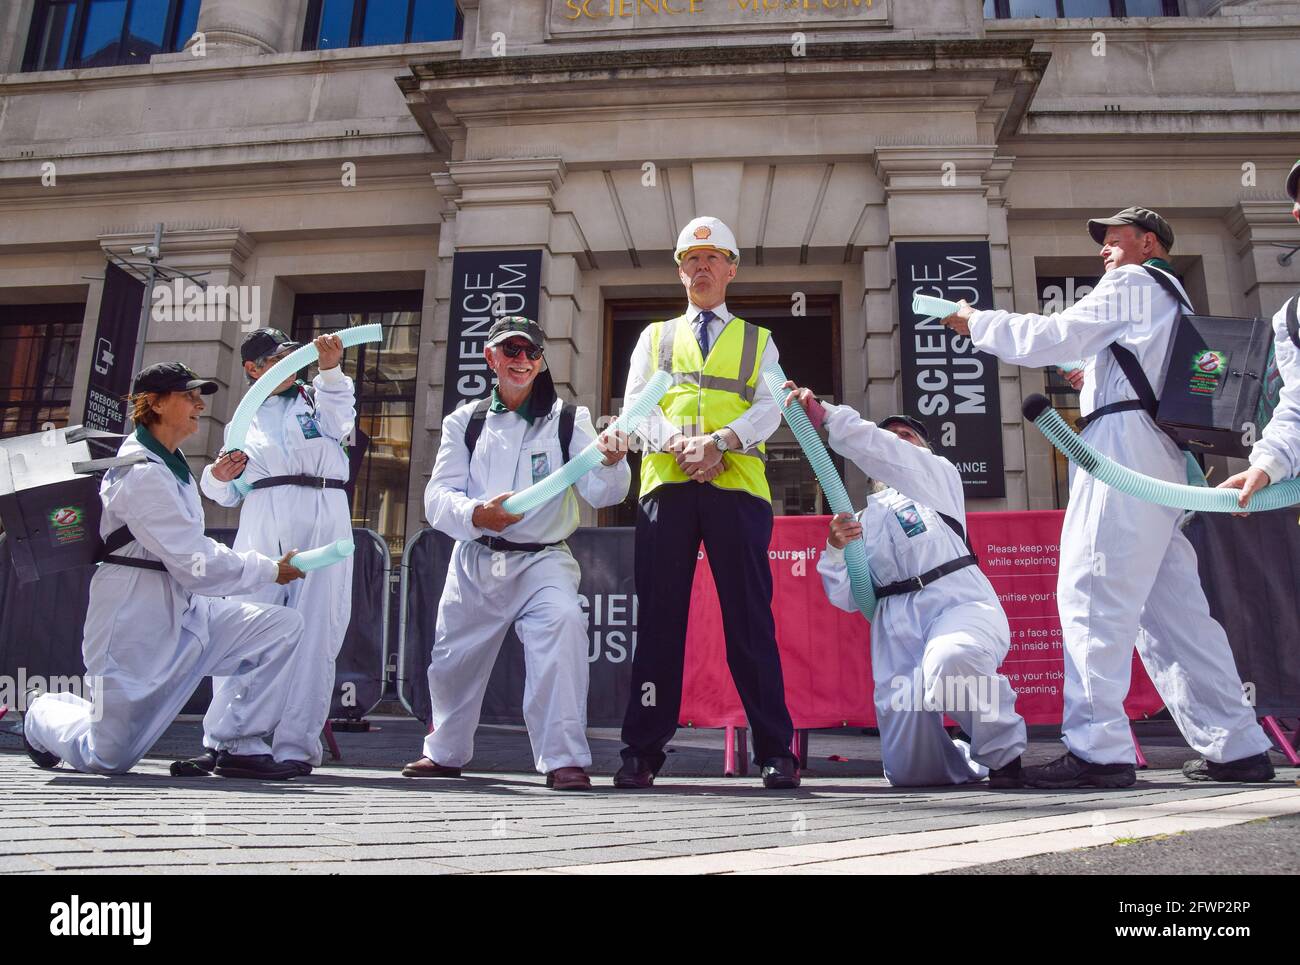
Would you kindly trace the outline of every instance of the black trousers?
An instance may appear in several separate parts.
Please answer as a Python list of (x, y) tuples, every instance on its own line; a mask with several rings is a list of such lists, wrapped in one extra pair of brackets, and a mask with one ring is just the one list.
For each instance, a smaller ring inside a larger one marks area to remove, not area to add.
[(753, 733), (754, 757), (759, 764), (792, 756), (793, 725), (784, 701), (784, 686), (771, 606), (773, 588), (768, 553), (773, 524), (771, 505), (747, 493), (720, 489), (710, 484), (689, 482), (662, 485), (640, 501), (635, 541), (635, 579), (638, 598), (638, 639), (632, 666), (632, 686), (622, 731), (624, 759), (639, 757), (657, 771), (666, 759), (663, 749), (675, 732), (680, 711), (685, 645), (691, 593), (699, 546), (703, 540), (716, 583), (722, 612), (728, 665)]

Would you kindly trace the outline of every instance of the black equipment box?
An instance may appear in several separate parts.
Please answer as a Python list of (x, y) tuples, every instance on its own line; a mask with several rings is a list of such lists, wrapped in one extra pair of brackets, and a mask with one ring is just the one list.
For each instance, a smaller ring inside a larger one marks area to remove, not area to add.
[(99, 530), (103, 507), (99, 495), (100, 477), (88, 473), (137, 461), (137, 457), (91, 459), (87, 440), (113, 438), (113, 434), (77, 426), (0, 440), (0, 517), (17, 579), (22, 583), (33, 582), (46, 575), (96, 562), (103, 548)]
[(1273, 412), (1282, 383), (1274, 360), (1272, 327), (1268, 320), (1183, 314), (1176, 325), (1167, 359), (1156, 421), (1160, 428), (1195, 451), (1245, 459)]

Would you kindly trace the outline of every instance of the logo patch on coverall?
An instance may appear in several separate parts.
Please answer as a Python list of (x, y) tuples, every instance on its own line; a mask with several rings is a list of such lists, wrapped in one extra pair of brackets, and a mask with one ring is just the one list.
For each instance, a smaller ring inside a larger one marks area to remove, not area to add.
[(299, 413), (296, 416), (305, 439), (321, 438), (321, 433), (319, 427), (314, 419), (311, 415), (304, 413)]
[(911, 538), (927, 531), (926, 525), (919, 511), (913, 503), (909, 503), (895, 512), (895, 516), (907, 537)]
[(531, 463), (532, 479), (534, 483), (539, 481), (550, 475), (549, 455), (543, 451), (542, 453), (533, 453), (531, 457)]

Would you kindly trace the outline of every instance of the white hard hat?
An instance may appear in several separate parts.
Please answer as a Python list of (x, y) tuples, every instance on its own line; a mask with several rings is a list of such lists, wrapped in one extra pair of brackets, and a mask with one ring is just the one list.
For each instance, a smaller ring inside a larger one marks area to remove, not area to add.
[(702, 216), (694, 219), (685, 226), (678, 238), (674, 256), (676, 263), (680, 265), (686, 253), (693, 248), (712, 248), (720, 250), (728, 254), (733, 262), (739, 264), (740, 252), (733, 232), (721, 221), (714, 217)]

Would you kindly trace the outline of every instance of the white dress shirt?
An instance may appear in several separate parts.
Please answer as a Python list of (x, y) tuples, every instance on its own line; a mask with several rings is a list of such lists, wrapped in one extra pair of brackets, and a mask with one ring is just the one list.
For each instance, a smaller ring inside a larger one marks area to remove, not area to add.
[[(781, 411), (776, 399), (765, 388), (760, 377), (757, 392), (750, 408), (727, 425), (739, 438), (742, 451), (752, 449), (772, 435), (781, 422)], [(625, 407), (630, 407), (643, 391), (654, 370), (650, 352), (650, 326), (642, 331), (633, 352), (623, 402)], [(656, 406), (638, 432), (652, 450), (660, 451), (682, 431), (668, 420), (661, 407)], [(726, 326), (735, 316), (729, 312), (724, 302), (711, 309), (715, 317), (707, 324), (708, 340), (711, 351)], [(773, 339), (769, 338), (764, 348), (760, 369), (776, 364), (779, 356)], [(692, 303), (680, 318), (696, 333), (695, 319), (704, 310)], [(750, 373), (740, 373), (741, 379), (747, 378)]]

